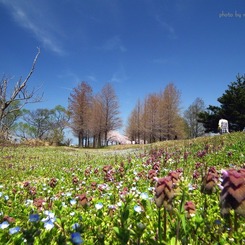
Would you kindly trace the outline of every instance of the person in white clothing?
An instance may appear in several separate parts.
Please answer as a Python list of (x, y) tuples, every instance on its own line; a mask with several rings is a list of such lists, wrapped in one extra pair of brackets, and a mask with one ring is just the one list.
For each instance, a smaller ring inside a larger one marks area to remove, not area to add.
[(220, 134), (229, 133), (229, 129), (228, 126), (229, 128), (228, 124), (228, 120), (224, 119), (220, 119), (218, 125), (218, 129), (219, 127)]

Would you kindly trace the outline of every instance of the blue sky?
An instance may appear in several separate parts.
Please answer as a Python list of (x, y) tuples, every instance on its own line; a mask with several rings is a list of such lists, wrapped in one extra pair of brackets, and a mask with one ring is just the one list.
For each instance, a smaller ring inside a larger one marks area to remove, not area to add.
[(26, 77), (39, 46), (41, 51), (35, 71), (30, 81), (29, 88), (42, 86), (41, 90), (44, 94), (43, 102), (29, 108), (53, 108), (59, 104), (67, 107), (69, 94), (74, 87), (81, 81), (86, 81), (91, 84), (96, 94), (106, 82), (112, 82), (119, 99), (121, 115), (125, 122), (136, 103), (138, 99), (143, 100), (147, 94), (162, 91), (168, 83), (173, 82), (181, 93), (181, 105), (183, 112), (198, 97), (202, 98), (206, 105), (217, 105), (217, 98), (221, 96), (229, 84), (236, 79), (237, 73), (244, 74), (245, 40), (245, 4), (243, 0), (119, 0), (0, 0), (0, 72), (1, 76), (5, 74), (13, 77), (12, 82), (16, 82), (20, 76)]

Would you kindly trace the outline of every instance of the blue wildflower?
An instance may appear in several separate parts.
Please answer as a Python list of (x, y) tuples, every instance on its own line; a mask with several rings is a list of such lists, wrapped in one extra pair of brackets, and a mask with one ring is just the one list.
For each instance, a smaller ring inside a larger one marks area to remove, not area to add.
[(84, 241), (83, 240), (81, 237), (81, 234), (79, 232), (75, 232), (71, 234), (71, 240), (73, 244), (78, 245), (83, 244)]
[(4, 229), (8, 227), (9, 225), (10, 224), (6, 221), (2, 222), (0, 225), (0, 229)]
[(147, 193), (144, 192), (140, 194), (140, 196), (143, 200), (147, 200), (149, 197)]
[(9, 234), (12, 235), (19, 232), (20, 231), (20, 227), (17, 226), (17, 227), (10, 228), (9, 230)]
[(188, 184), (188, 189), (189, 191), (193, 191), (194, 189), (194, 187), (190, 184)]
[(221, 220), (218, 220), (218, 219), (213, 222), (217, 225), (221, 225)]
[(54, 227), (54, 223), (50, 220), (46, 221), (48, 222), (44, 222), (44, 227), (46, 230), (50, 230)]
[(72, 229), (75, 230), (76, 230), (80, 227), (79, 223), (76, 223), (72, 225)]
[(101, 203), (97, 203), (96, 205), (95, 203), (95, 207), (98, 211), (99, 210), (103, 208), (103, 204)]
[(47, 217), (47, 218), (52, 220), (54, 222), (56, 219), (54, 213), (53, 213), (50, 211), (45, 210), (44, 213)]
[(68, 197), (69, 197), (73, 194), (71, 192), (67, 192), (66, 195)]
[(38, 214), (30, 214), (29, 217), (29, 221), (31, 222), (35, 222), (39, 221), (40, 217)]
[(138, 213), (142, 212), (142, 210), (141, 206), (136, 205), (135, 207), (134, 205), (134, 211)]
[(113, 210), (116, 209), (115, 205), (108, 205), (108, 208)]
[(121, 201), (117, 203), (117, 206), (120, 207), (122, 206), (122, 202)]
[(67, 206), (65, 202), (62, 202), (62, 205), (65, 209)]
[(25, 201), (25, 205), (28, 206), (33, 204), (33, 200), (28, 199)]
[(42, 219), (41, 221), (44, 222), (44, 227), (46, 230), (50, 230), (54, 227), (54, 223), (56, 220), (54, 213), (53, 213), (49, 211), (44, 211), (44, 214), (48, 216), (47, 217)]
[(76, 204), (76, 200), (75, 199), (71, 199), (70, 202), (71, 205), (75, 205)]

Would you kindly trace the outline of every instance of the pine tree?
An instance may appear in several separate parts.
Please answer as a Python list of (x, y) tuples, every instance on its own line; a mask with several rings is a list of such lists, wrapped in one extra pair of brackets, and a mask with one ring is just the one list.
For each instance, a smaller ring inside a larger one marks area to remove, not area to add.
[(220, 107), (216, 106), (209, 105), (205, 112), (199, 113), (199, 121), (203, 123), (206, 130), (206, 132), (212, 131), (217, 133), (217, 127), (219, 119), (223, 118), (229, 120), (229, 125), (230, 131), (240, 131), (244, 129), (245, 125), (245, 76), (241, 76), (238, 74), (237, 78), (236, 76), (237, 81), (231, 83), (225, 91), (223, 95), (216, 100), (221, 104)]

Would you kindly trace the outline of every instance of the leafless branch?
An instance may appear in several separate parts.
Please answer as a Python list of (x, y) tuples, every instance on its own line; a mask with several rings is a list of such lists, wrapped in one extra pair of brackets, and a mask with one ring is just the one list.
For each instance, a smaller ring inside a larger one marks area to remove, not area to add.
[(28, 97), (28, 94), (26, 90), (25, 91), (26, 85), (27, 83), (34, 71), (35, 67), (38, 57), (40, 54), (40, 50), (38, 47), (38, 52), (35, 58), (34, 59), (31, 70), (30, 71), (25, 80), (21, 83), (21, 79), (17, 82), (12, 95), (10, 99), (10, 102), (16, 99), (17, 95), (21, 92), (23, 93), (23, 97), (25, 97), (22, 99), (29, 99), (31, 98), (33, 94), (31, 93)]
[[(42, 96), (37, 96), (35, 99), (34, 97), (36, 94), (37, 90), (33, 89), (32, 91), (28, 91), (27, 86), (27, 84), (34, 71), (38, 58), (40, 54), (40, 50), (38, 47), (38, 51), (33, 61), (30, 71), (27, 76), (23, 82), (21, 78), (17, 81), (13, 89), (12, 95), (7, 98), (8, 96), (7, 92), (9, 85), (10, 78), (2, 77), (2, 81), (0, 81), (0, 123), (1, 125), (3, 119), (10, 114), (21, 109), (28, 103), (33, 103), (41, 101)], [(20, 103), (16, 103), (16, 104), (13, 102), (22, 102)], [(16, 105), (14, 106), (9, 106), (14, 104)]]

